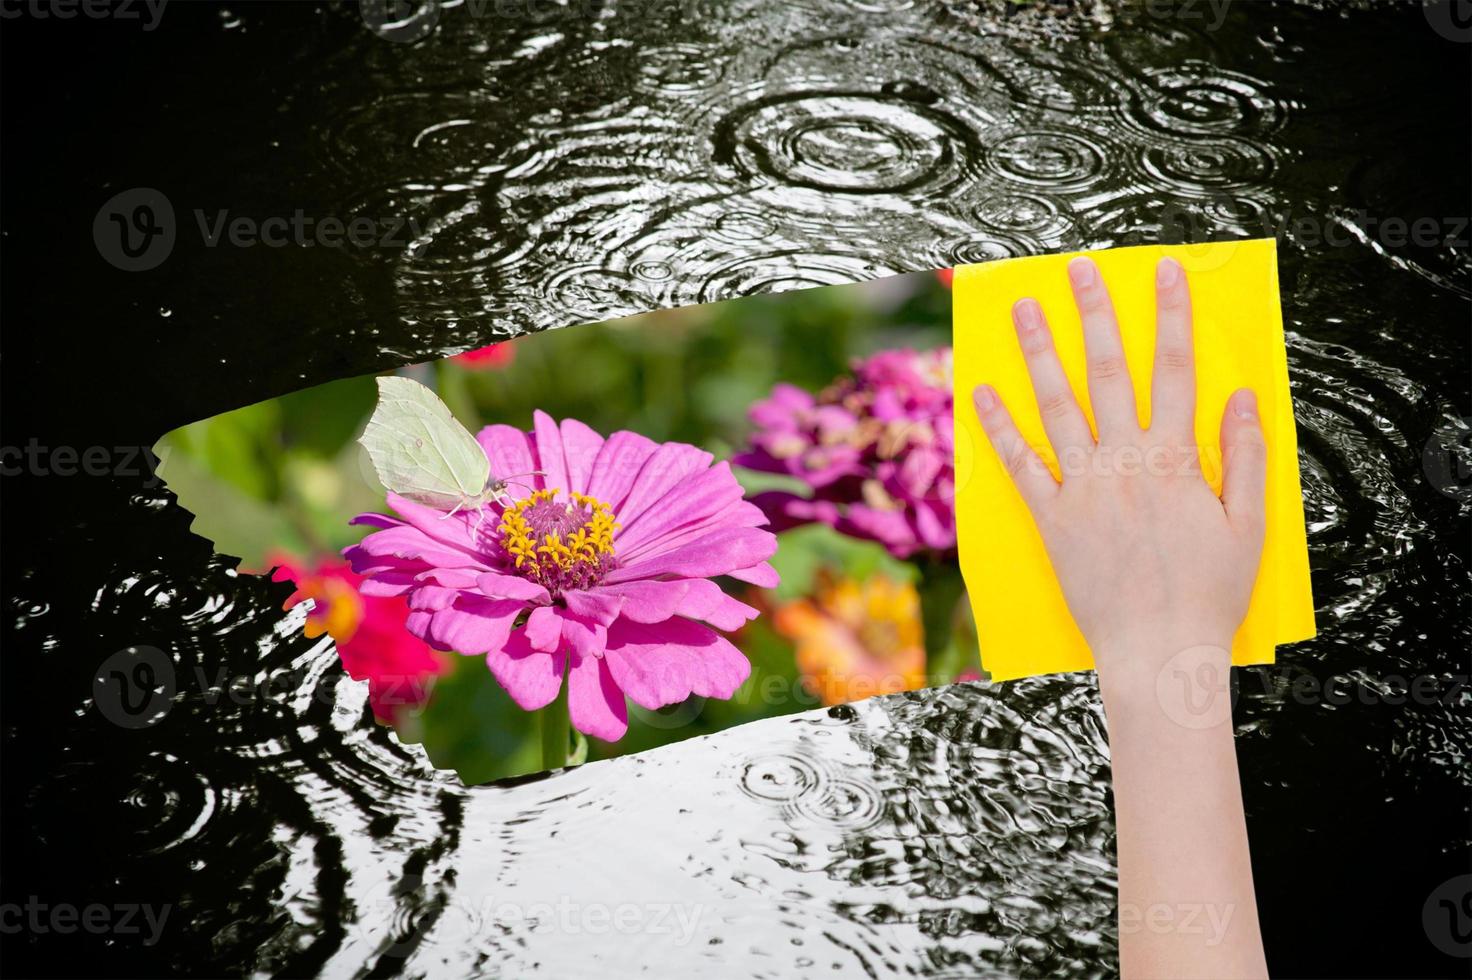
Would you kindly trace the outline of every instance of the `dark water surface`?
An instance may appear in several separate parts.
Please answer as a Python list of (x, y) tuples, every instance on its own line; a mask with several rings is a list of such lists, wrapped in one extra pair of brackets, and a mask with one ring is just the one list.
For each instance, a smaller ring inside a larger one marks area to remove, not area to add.
[[(3, 825), (0, 903), (167, 909), (156, 943), (147, 924), (63, 934), (46, 925), (0, 930), (6, 975), (94, 974), (859, 976), (1106, 975), (1116, 972), (1114, 837), (1102, 712), (1088, 674), (899, 696), (750, 726), (649, 754), (510, 785), (467, 789), (371, 722), (362, 689), (343, 683), (332, 648), (303, 640), (278, 587), (234, 572), (122, 447), (148, 446), (171, 427), (311, 384), (399, 365), (526, 331), (775, 289), (844, 282), (994, 256), (1187, 238), (1277, 234), (1321, 636), (1239, 676), (1239, 750), (1269, 963), (1282, 976), (1466, 975), (1466, 962), (1446, 955), (1450, 924), (1422, 912), (1433, 889), (1469, 867), (1468, 514), (1466, 474), (1424, 448), (1470, 413), (1469, 43), (1413, 2), (1360, 9), (1244, 2), (1175, 8), (1079, 3), (1061, 13), (1000, 13), (1012, 5), (868, 0), (714, 4), (573, 2), (434, 7), (380, 32), (374, 5), (171, 3), (158, 24), (19, 16), (2, 22), (3, 445), (108, 449), (113, 476), (8, 475), (4, 480)], [(173, 251), (152, 271), (119, 272), (98, 254), (92, 220), (109, 197), (137, 186), (158, 189), (175, 211)], [(371, 218), (375, 242), (346, 248), (208, 244), (194, 211), (217, 217)], [(175, 693), (151, 728), (115, 725), (92, 699), (92, 680), (109, 656), (151, 646)]]

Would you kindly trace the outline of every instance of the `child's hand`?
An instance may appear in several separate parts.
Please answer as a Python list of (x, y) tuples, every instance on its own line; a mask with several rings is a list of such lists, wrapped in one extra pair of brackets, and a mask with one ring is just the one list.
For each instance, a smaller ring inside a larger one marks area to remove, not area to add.
[(1142, 430), (1110, 296), (1093, 260), (1077, 258), (1068, 266), (1088, 356), (1088, 389), (1098, 431), (1097, 441), (1072, 393), (1038, 302), (1022, 298), (1012, 312), (1045, 428), (1063, 475), (1060, 484), (1022, 437), (994, 390), (984, 384), (973, 393), (978, 417), (1035, 518), (1074, 619), (1089, 644), (1104, 683), (1137, 677), (1151, 683), (1166, 659), (1187, 648), (1208, 647), (1226, 652), (1246, 612), (1259, 562), (1264, 530), (1265, 447), (1252, 391), (1238, 390), (1227, 403), (1220, 428), (1226, 471), (1220, 500), (1201, 476), (1194, 436), (1195, 388), (1190, 295), (1183, 268), (1170, 258), (1157, 266), (1157, 340), (1152, 381), (1150, 428)]
[[(1037, 302), (1026, 298), (1014, 306), (1014, 318), (1046, 431), (1064, 475), (1060, 484), (1026, 443), (991, 387), (979, 387), (974, 396), (979, 419), (1032, 511), (1070, 609), (1095, 657), (1108, 723), (1118, 832), (1121, 974), (1125, 977), (1266, 977), (1266, 968), (1256, 911), (1225, 682), (1233, 636), (1246, 613), (1263, 545), (1266, 452), (1253, 394), (1241, 389), (1229, 399), (1222, 421), (1224, 492), (1218, 500), (1199, 473), (1194, 436), (1195, 393), (1190, 296), (1182, 267), (1168, 258), (1157, 267), (1157, 342), (1152, 380), (1152, 426), (1142, 431), (1110, 299), (1093, 261), (1080, 257), (1069, 268), (1085, 336), (1089, 394), (1099, 434), (1095, 440), (1065, 377)], [(1167, 927), (1177, 916), (1204, 912), (1228, 923), (1217, 937)], [(1207, 681), (1203, 692), (1159, 681), (1164, 677)], [(1166, 928), (1139, 929), (1142, 914), (1168, 919)]]

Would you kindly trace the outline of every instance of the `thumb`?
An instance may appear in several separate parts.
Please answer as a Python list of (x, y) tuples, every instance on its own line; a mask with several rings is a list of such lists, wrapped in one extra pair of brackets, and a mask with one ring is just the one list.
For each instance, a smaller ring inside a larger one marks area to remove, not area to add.
[(1265, 526), (1265, 488), (1267, 452), (1254, 391), (1245, 388), (1235, 391), (1227, 402), (1221, 426), (1221, 443), (1223, 455), (1223, 476), (1222, 501), (1230, 523), (1239, 532), (1261, 540)]

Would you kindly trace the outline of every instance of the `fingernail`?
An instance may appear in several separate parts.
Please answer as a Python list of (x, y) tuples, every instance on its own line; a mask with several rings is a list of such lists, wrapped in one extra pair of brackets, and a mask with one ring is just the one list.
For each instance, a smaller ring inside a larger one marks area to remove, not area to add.
[(1014, 322), (1018, 329), (1024, 331), (1032, 331), (1038, 329), (1041, 325), (1041, 314), (1040, 307), (1036, 300), (1031, 298), (1024, 298), (1016, 302), (1012, 309)]
[(1239, 394), (1235, 400), (1234, 411), (1237, 417), (1244, 419), (1254, 419), (1257, 415), (1257, 401), (1255, 392), (1247, 388), (1244, 393)]
[(1162, 289), (1167, 289), (1175, 285), (1179, 280), (1181, 269), (1180, 265), (1174, 258), (1164, 258), (1157, 264), (1157, 286)]
[(991, 386), (984, 384), (978, 386), (973, 392), (974, 403), (979, 414), (989, 413), (997, 404), (997, 395)]
[(1068, 274), (1073, 284), (1078, 287), (1087, 287), (1093, 285), (1097, 279), (1097, 268), (1092, 260), (1084, 257), (1079, 257), (1072, 260), (1068, 266)]

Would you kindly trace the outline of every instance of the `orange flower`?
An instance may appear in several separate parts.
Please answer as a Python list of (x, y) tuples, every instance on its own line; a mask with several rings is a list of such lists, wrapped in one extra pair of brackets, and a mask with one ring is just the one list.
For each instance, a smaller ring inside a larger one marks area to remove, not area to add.
[(924, 687), (926, 663), (918, 593), (913, 586), (878, 574), (863, 582), (847, 579), (823, 581), (816, 596), (783, 603), (776, 611), (773, 622), (777, 631), (794, 642), (796, 661), (805, 686), (830, 706), (878, 695)]

